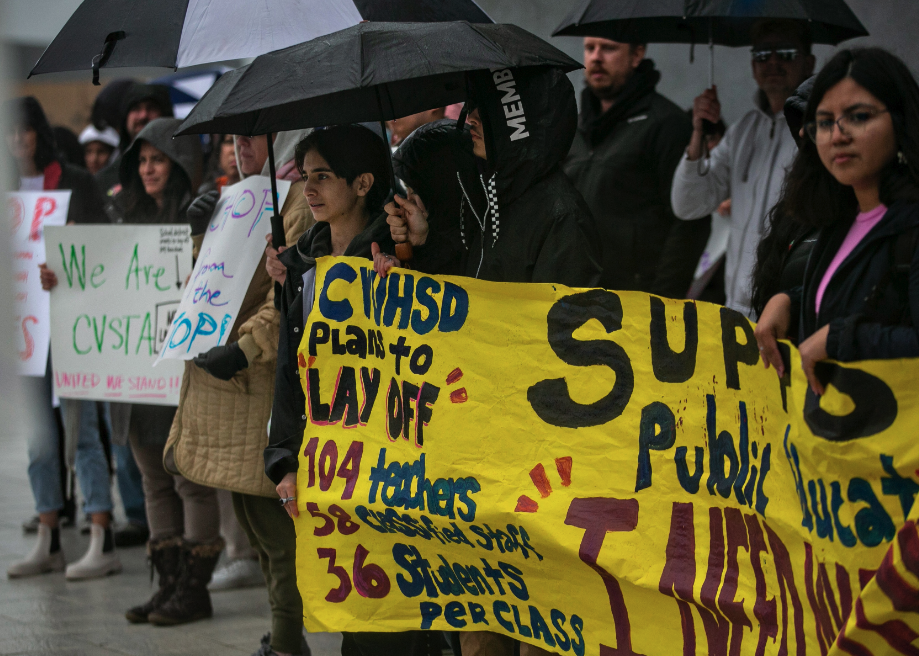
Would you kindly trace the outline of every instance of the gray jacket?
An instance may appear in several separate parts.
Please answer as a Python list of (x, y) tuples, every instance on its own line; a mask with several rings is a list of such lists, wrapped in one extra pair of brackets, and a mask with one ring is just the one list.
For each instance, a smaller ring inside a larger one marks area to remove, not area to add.
[(671, 190), (671, 202), (675, 216), (687, 220), (713, 213), (722, 201), (731, 198), (730, 233), (727, 246), (725, 274), (726, 306), (739, 311), (752, 318), (751, 299), (751, 276), (755, 263), (757, 247), (761, 239), (767, 214), (779, 197), (786, 171), (797, 153), (797, 147), (787, 127), (784, 115), (770, 115), (759, 102), (757, 108), (750, 111), (739, 121), (729, 127), (722, 141), (712, 152), (709, 160), (689, 161), (685, 155), (676, 169)]

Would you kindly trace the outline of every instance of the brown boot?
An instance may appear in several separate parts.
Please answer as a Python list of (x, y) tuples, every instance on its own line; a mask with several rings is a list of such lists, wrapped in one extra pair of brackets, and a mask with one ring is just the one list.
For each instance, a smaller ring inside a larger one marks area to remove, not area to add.
[(181, 574), (177, 583), (175, 593), (163, 604), (151, 612), (148, 617), (149, 622), (156, 625), (177, 625), (212, 617), (212, 605), (207, 587), (225, 542), (219, 539), (210, 543), (195, 543), (185, 542), (183, 549), (184, 561)]
[(177, 537), (148, 542), (148, 555), (151, 565), (151, 580), (154, 569), (159, 577), (159, 588), (146, 603), (129, 609), (125, 614), (128, 621), (132, 623), (146, 623), (151, 612), (166, 602), (174, 594), (179, 576), (182, 548), (182, 537)]

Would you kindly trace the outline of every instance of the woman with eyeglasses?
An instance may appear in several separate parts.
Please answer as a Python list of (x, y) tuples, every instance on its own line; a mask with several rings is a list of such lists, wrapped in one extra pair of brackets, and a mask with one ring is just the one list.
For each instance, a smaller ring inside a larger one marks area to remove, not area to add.
[(844, 362), (871, 359), (887, 359), (919, 356), (919, 173), (919, 86), (903, 62), (880, 48), (844, 50), (835, 55), (817, 76), (803, 122), (806, 137), (787, 177), (782, 200), (787, 211), (820, 230), (807, 265), (802, 286), (774, 295), (765, 306), (755, 333), (766, 368), (772, 365), (781, 377), (786, 370), (775, 341), (786, 337), (791, 317), (799, 313), (800, 363), (815, 394), (824, 394), (824, 385), (815, 374), (815, 363), (829, 358)]

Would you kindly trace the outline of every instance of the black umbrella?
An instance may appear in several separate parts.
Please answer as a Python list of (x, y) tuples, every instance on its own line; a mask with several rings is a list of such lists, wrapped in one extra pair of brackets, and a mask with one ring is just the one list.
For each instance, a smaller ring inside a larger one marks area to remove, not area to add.
[(835, 45), (844, 40), (869, 34), (866, 29), (843, 0), (641, 0), (583, 0), (565, 18), (555, 30), (552, 36), (591, 36), (632, 43), (708, 43), (711, 51), (714, 45), (741, 46), (752, 44), (751, 28), (759, 20), (765, 18), (797, 20), (807, 23), (813, 43)]
[[(582, 65), (543, 40), (513, 25), (476, 25), (460, 21), (446, 23), (364, 23), (288, 48), (257, 57), (250, 65), (224, 75), (195, 106), (175, 135), (220, 132), (251, 135), (322, 126), (389, 120), (466, 100), (466, 75), (467, 71), (535, 66), (555, 66), (571, 72)], [(280, 231), (272, 220), (273, 234)], [(273, 162), (271, 148), (268, 161)]]
[(320, 126), (388, 120), (466, 100), (465, 75), (467, 71), (546, 65), (574, 71), (582, 65), (545, 41), (514, 25), (475, 25), (464, 22), (438, 23), (370, 23), (368, 22), (257, 58), (249, 65), (225, 75), (205, 94), (183, 123), (176, 135), (217, 132), (252, 135)]
[(362, 20), (439, 21), (464, 20), (487, 23), (493, 22), (473, 0), (259, 0), (222, 0), (218, 3), (211, 0), (84, 0), (39, 59), (29, 75), (92, 69), (94, 83), (98, 84), (99, 69), (121, 67), (180, 67), (253, 57), (311, 39), (358, 23)]

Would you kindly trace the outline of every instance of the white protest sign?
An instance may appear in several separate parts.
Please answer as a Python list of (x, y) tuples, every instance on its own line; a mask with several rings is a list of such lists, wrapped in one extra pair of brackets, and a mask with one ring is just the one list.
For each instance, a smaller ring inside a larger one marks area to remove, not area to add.
[[(204, 238), (194, 270), (158, 361), (166, 359), (191, 359), (215, 346), (225, 344), (235, 322), (247, 290), (266, 247), (265, 236), (271, 232), (270, 218), (273, 212), (270, 178), (262, 176), (253, 176), (224, 189)], [(285, 181), (277, 181), (279, 202), (282, 207), (291, 183)]]
[(43, 376), (46, 371), (50, 339), (50, 316), (49, 293), (42, 290), (38, 265), (45, 262), (45, 251), (44, 226), (62, 226), (66, 223), (71, 191), (43, 191), (39, 192), (17, 192), (6, 194), (10, 233), (10, 246), (14, 269), (16, 334), (20, 360), (19, 373), (23, 375)]
[(71, 226), (47, 229), (48, 266), (57, 274), (58, 284), (51, 292), (51, 339), (53, 350), (54, 389), (59, 397), (145, 403), (160, 405), (178, 405), (184, 363), (175, 361), (153, 368), (181, 299), (183, 287), (192, 267), (192, 245), (189, 225), (113, 225)]

